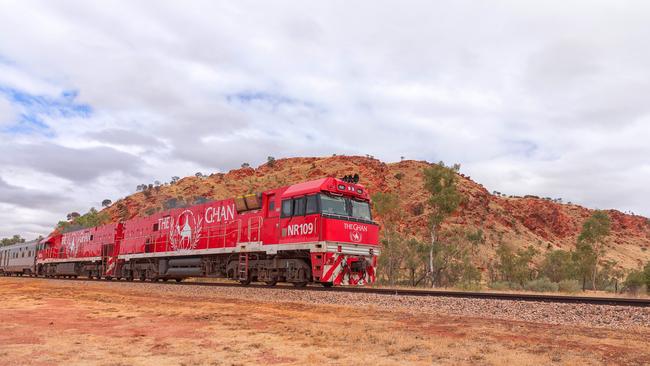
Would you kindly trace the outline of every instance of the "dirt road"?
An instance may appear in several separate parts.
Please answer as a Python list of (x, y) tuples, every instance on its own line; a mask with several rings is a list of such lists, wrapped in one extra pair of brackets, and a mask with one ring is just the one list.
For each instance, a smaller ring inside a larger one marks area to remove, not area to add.
[[(360, 305), (351, 303), (345, 305), (327, 304), (304, 297), (265, 300), (269, 290), (241, 291), (225, 288), (127, 283), (89, 282), (2, 277), (0, 284), (0, 364), (5, 365), (204, 365), (299, 364), (341, 365), (374, 364), (380, 365), (411, 364), (417, 365), (446, 364), (574, 365), (579, 364), (650, 364), (650, 324), (641, 324), (637, 327), (615, 328), (497, 319), (477, 313), (473, 316), (459, 315), (445, 310), (424, 313), (413, 307)], [(309, 297), (330, 296), (324, 292)]]

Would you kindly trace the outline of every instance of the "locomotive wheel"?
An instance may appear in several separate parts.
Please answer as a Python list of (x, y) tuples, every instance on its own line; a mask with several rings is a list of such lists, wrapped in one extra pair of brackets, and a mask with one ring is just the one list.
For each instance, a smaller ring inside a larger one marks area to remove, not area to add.
[(182, 282), (183, 279), (182, 278), (178, 278), (174, 280), (178, 283)]
[(328, 288), (333, 286), (333, 283), (331, 282), (324, 282), (326, 283), (321, 283), (322, 286)]
[(265, 281), (265, 284), (268, 286), (274, 286), (276, 285), (278, 281), (276, 280), (274, 281)]
[(305, 287), (307, 284), (307, 282), (293, 282), (294, 287)]
[(239, 280), (240, 284), (245, 285), (249, 285), (251, 282), (250, 278), (249, 278), (245, 280)]

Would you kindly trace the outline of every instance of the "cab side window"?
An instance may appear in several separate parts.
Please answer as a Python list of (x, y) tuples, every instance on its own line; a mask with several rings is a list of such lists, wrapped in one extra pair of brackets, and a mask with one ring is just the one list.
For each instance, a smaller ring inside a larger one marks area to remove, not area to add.
[(300, 197), (302, 198), (298, 198), (294, 199), (294, 206), (293, 215), (296, 216), (304, 216), (305, 214), (305, 197)]
[(282, 203), (281, 216), (282, 218), (291, 217), (293, 213), (293, 201), (290, 199), (286, 200), (283, 200)]
[(307, 196), (306, 199), (306, 215), (318, 213), (318, 200), (316, 195), (311, 195), (313, 196)]

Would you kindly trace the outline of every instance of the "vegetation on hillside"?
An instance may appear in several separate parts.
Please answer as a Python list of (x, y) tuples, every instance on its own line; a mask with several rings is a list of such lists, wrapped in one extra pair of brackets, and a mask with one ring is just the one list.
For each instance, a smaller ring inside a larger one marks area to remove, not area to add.
[(26, 240), (19, 235), (13, 235), (13, 237), (8, 238), (4, 238), (0, 240), (0, 246), (6, 246), (15, 244), (20, 243), (24, 243), (25, 241)]
[(110, 215), (106, 212), (99, 212), (94, 208), (90, 208), (88, 212), (82, 215), (75, 212), (67, 215), (67, 221), (59, 221), (56, 228), (61, 232), (68, 232), (102, 225), (110, 222)]
[(604, 259), (608, 237), (611, 231), (611, 219), (606, 211), (595, 211), (584, 223), (573, 250), (550, 250), (543, 254), (532, 245), (523, 248), (501, 241), (497, 247), (495, 260), (485, 268), (478, 268), (476, 263), (482, 262), (476, 256), (476, 248), (484, 242), (483, 229), (442, 228), (442, 223), (457, 210), (463, 199), (456, 186), (458, 165), (448, 167), (442, 162), (424, 170), (424, 188), (430, 195), (428, 201), (429, 208), (430, 242), (423, 242), (400, 231), (403, 213), (400, 209), (400, 196), (391, 192), (380, 192), (373, 195), (374, 209), (383, 222), (379, 278), (380, 282), (391, 285), (424, 286), (479, 287), (482, 278), (481, 269), (488, 271), (485, 279), (489, 287), (496, 289), (575, 292), (582, 290), (629, 291), (638, 292), (650, 288), (650, 262), (641, 270), (631, 271), (626, 277), (625, 272), (618, 268), (616, 261)]

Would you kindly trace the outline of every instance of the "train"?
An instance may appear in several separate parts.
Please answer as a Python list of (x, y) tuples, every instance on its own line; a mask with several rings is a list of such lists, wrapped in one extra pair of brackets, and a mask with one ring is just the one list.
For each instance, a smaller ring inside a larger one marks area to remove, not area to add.
[(38, 242), (0, 248), (0, 253), (7, 252), (5, 262), (0, 262), (0, 274), (16, 274), (49, 277), (83, 277), (108, 280), (179, 281), (192, 277), (228, 278), (246, 284), (261, 282), (271, 286), (281, 282), (302, 286), (312, 283), (328, 286), (373, 284), (376, 278), (377, 257), (380, 253), (378, 224), (372, 218), (370, 193), (358, 181), (358, 175), (341, 178), (327, 177), (252, 194), (165, 210), (151, 215), (64, 233), (55, 232)]
[(21, 243), (0, 247), (0, 275), (34, 275), (36, 266), (36, 252), (38, 244), (37, 240)]

